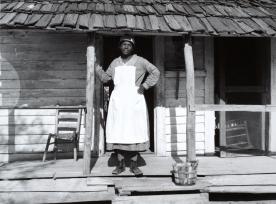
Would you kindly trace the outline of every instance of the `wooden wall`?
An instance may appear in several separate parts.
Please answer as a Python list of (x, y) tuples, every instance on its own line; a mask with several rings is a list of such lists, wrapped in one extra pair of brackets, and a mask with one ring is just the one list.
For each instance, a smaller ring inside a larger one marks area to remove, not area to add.
[[(0, 31), (0, 38), (1, 54), (0, 63), (1, 67), (0, 82), (0, 105), (12, 107), (19, 106), (35, 107), (53, 105), (76, 105), (85, 104), (86, 68), (86, 51), (87, 39), (86, 34), (81, 34), (42, 32), (8, 31)], [(44, 150), (48, 132), (54, 132), (55, 116), (55, 110), (38, 109), (24, 110), (16, 109), (2, 110), (0, 112), (0, 161), (6, 161), (33, 155)], [(83, 143), (82, 136), (80, 146), (82, 149)], [(83, 127), (81, 132), (84, 133)]]
[[(163, 74), (164, 91), (163, 100), (164, 102), (163, 107), (156, 108), (156, 118), (159, 122), (156, 124), (157, 128), (157, 151), (157, 155), (182, 155), (186, 154), (186, 74), (183, 66), (183, 70), (169, 70), (164, 67)], [(213, 42), (213, 38), (199, 38), (195, 37), (193, 40), (193, 50), (195, 65), (195, 104), (214, 103), (214, 75)], [(196, 153), (201, 155), (206, 154), (214, 154), (214, 137), (215, 121), (214, 112), (210, 111), (204, 112), (196, 112)], [(169, 48), (167, 52), (171, 52)], [(165, 52), (165, 57), (166, 57), (166, 50)]]

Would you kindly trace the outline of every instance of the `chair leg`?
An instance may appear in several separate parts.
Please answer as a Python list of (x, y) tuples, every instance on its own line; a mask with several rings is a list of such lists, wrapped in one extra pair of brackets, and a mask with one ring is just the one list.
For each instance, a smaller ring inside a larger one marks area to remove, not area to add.
[(77, 161), (77, 147), (74, 147), (74, 160)]
[(53, 148), (54, 156), (54, 160), (58, 159), (57, 158), (57, 141), (55, 137), (54, 146), (54, 150)]
[(43, 161), (42, 159), (43, 163), (46, 159), (47, 154), (50, 142), (52, 136), (53, 135), (49, 134), (46, 145), (45, 150), (43, 156)]

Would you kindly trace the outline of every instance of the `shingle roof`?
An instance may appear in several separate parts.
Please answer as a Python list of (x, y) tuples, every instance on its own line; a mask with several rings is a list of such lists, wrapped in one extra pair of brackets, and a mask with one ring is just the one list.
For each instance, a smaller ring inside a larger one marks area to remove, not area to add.
[(276, 32), (276, 0), (181, 0), (85, 0), (52, 0), (44, 1), (40, 0), (24, 1), (20, 1), (2, 0), (0, 7), (0, 27), (22, 29), (31, 28), (56, 30), (95, 31), (125, 31), (171, 33), (183, 33), (187, 32), (211, 35), (244, 35), (267, 36), (275, 36)]

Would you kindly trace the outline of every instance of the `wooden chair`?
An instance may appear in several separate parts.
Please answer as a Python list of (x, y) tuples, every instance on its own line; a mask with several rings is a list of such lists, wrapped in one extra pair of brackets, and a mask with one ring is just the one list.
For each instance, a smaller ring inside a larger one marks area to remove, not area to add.
[[(43, 163), (45, 160), (47, 155), (48, 149), (50, 144), (54, 144), (53, 150), (54, 154), (54, 159), (56, 159), (56, 155), (58, 151), (66, 150), (65, 151), (73, 148), (74, 150), (74, 158), (75, 162), (77, 159), (77, 155), (79, 147), (80, 128), (81, 122), (82, 113), (82, 109), (78, 108), (74, 109), (57, 109), (56, 112), (56, 117), (55, 134), (51, 133), (49, 134), (47, 142), (43, 156)], [(50, 141), (53, 140), (53, 142)]]
[(250, 140), (249, 136), (248, 131), (247, 121), (241, 120), (231, 120), (226, 122), (226, 136), (227, 146), (233, 148), (248, 149), (253, 147)]

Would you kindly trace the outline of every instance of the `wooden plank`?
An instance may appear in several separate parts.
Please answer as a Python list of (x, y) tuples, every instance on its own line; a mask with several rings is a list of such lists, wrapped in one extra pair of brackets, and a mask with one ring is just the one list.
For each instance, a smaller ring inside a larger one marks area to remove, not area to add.
[(104, 24), (106, 28), (116, 28), (115, 16), (113, 15), (105, 15)]
[(135, 28), (136, 26), (136, 19), (134, 15), (127, 14), (126, 17), (127, 27), (131, 29)]
[[(46, 146), (46, 142), (45, 144), (21, 144), (14, 144), (4, 145), (0, 145), (0, 153), (6, 153), (10, 154), (17, 153), (31, 153), (40, 152), (44, 152)], [(73, 155), (73, 145), (61, 145), (61, 149), (60, 147), (61, 152), (71, 152), (71, 155)], [(84, 150), (84, 143), (79, 143), (79, 150), (82, 151)], [(50, 144), (48, 152), (49, 150), (49, 152), (53, 151), (54, 146)]]
[[(57, 61), (53, 60), (43, 61), (39, 61), (31, 60), (31, 59), (28, 61), (13, 61), (12, 65), (10, 62), (6, 61), (0, 61), (1, 69), (1, 71), (11, 71), (16, 68), (21, 69), (18, 67), (24, 67), (24, 70), (32, 71), (59, 70), (85, 70), (85, 62), (83, 61), (67, 60), (69, 61)], [(21, 48), (23, 51), (26, 45), (19, 45), (17, 46), (9, 46), (9, 48), (17, 47), (20, 51)], [(49, 48), (45, 47), (43, 48), (47, 50), (50, 49), (62, 49), (61, 47), (57, 46), (49, 46)], [(65, 43), (63, 45), (63, 49), (71, 49), (72, 46)], [(0, 48), (5, 49), (6, 45), (4, 45)], [(33, 49), (36, 50), (36, 46), (32, 46)], [(75, 46), (76, 48), (76, 43)]]
[(16, 72), (12, 71), (2, 71), (2, 73), (0, 77), (0, 80), (22, 80), (33, 80), (38, 79), (36, 80), (51, 79), (84, 79), (86, 73), (83, 71), (77, 71), (69, 70), (71, 71), (66, 70), (62, 71), (54, 71), (56, 70), (49, 71), (51, 70), (45, 71), (20, 71), (22, 70)]
[(136, 29), (140, 30), (144, 30), (145, 26), (144, 24), (143, 17), (141, 16), (136, 15)]
[(84, 154), (83, 159), (84, 157), (83, 170), (83, 174), (85, 175), (89, 175), (90, 173), (91, 152), (91, 147), (93, 131), (92, 129), (93, 127), (93, 114), (94, 94), (94, 73), (95, 53), (95, 35), (96, 34), (92, 33), (88, 35), (89, 43), (87, 49), (87, 76), (86, 97), (86, 103), (87, 107), (86, 122), (86, 132), (85, 141)]
[(58, 26), (62, 25), (63, 20), (65, 16), (65, 14), (56, 14), (52, 19), (49, 25), (51, 27)]
[(238, 186), (220, 187), (209, 187), (207, 191), (210, 193), (238, 193), (243, 194), (241, 193), (260, 194), (272, 194), (276, 193), (276, 189), (275, 186), (265, 186), (261, 185), (259, 186)]
[[(276, 39), (272, 38), (270, 41), (270, 45), (271, 55), (270, 60), (271, 58), (270, 67), (270, 96), (271, 104), (275, 106), (276, 106)], [(275, 127), (276, 121), (276, 113), (274, 112), (272, 113), (270, 113), (269, 120), (269, 124), (270, 128), (269, 133), (268, 150), (271, 152), (276, 152), (276, 139), (274, 135), (276, 134), (276, 125)]]
[(178, 23), (182, 26), (183, 30), (187, 32), (191, 32), (192, 30), (191, 24), (189, 23), (188, 19), (184, 16), (178, 15), (174, 15), (174, 16)]
[[(0, 138), (0, 144), (3, 145), (7, 145), (11, 143), (11, 140), (14, 145), (29, 145), (38, 144), (42, 144), (46, 145), (47, 140), (48, 138), (48, 134), (40, 134), (38, 135), (15, 135), (17, 136), (11, 135), (5, 135), (7, 136), (1, 135)], [(80, 135), (79, 141), (80, 143), (84, 143), (84, 134)], [(53, 142), (52, 140), (51, 142)]]
[(28, 18), (28, 14), (22, 13), (18, 14), (13, 20), (13, 23), (16, 24), (24, 24), (24, 23), (27, 19)]
[[(219, 98), (220, 96), (219, 103), (221, 105), (225, 105), (226, 101), (226, 97), (225, 88), (226, 87), (225, 83), (225, 62), (226, 57), (224, 53), (222, 52), (223, 48), (223, 46), (221, 42), (220, 42), (218, 47), (219, 53), (218, 67), (219, 77)], [(219, 133), (219, 146), (224, 147), (226, 146), (226, 113), (224, 112), (220, 112), (219, 115), (219, 126), (220, 124)], [(224, 154), (221, 150), (220, 152), (221, 156), (224, 156)]]
[[(166, 108), (166, 117), (177, 117), (186, 116), (187, 114), (186, 106), (185, 108), (181, 107), (172, 107), (170, 108)], [(196, 111), (196, 116), (202, 115), (203, 117), (204, 115), (204, 111)]]
[[(215, 67), (214, 62), (214, 42), (213, 38), (205, 38), (204, 43), (204, 52), (205, 66), (207, 71), (207, 75), (205, 79), (205, 103), (209, 104), (213, 104), (215, 99), (215, 95), (214, 80), (215, 76), (214, 71)], [(215, 113), (212, 111), (206, 111), (205, 114), (205, 153), (207, 154), (214, 153), (215, 151), (215, 138), (214, 140), (215, 134)]]
[(58, 104), (64, 106), (77, 106), (83, 104), (85, 104), (85, 97), (43, 97), (35, 98), (35, 100), (31, 98), (21, 98), (15, 97), (17, 98), (6, 98), (2, 100), (2, 105), (0, 106), (1, 110), (2, 108), (7, 109), (18, 108), (22, 108), (35, 109), (42, 108), (45, 106), (52, 106), (48, 108), (50, 108), (57, 105)]
[(127, 23), (125, 15), (121, 14), (115, 16), (116, 24), (117, 28), (122, 28), (127, 26)]
[(202, 104), (200, 105), (195, 105), (195, 107), (192, 107), (192, 110), (201, 111), (208, 111), (206, 110), (213, 111), (237, 111), (256, 112), (275, 112), (276, 110), (276, 106), (274, 105), (220, 105), (206, 104)]
[[(186, 98), (177, 98), (179, 99), (171, 98), (166, 98), (165, 102), (165, 106), (168, 107), (186, 107), (182, 104), (186, 104), (186, 100), (187, 102)], [(204, 104), (204, 97), (196, 97), (195, 99), (195, 103), (198, 104)]]
[[(7, 126), (5, 125), (1, 126), (1, 128), (0, 132), (1, 136), (8, 135), (25, 135), (27, 134), (32, 135), (43, 134), (54, 133), (54, 131), (55, 125), (43, 125), (39, 124), (37, 125), (11, 125)], [(81, 134), (84, 134), (84, 128), (81, 128)]]
[(0, 24), (3, 25), (7, 25), (16, 15), (16, 13), (14, 12), (12, 13), (8, 13), (3, 17), (0, 19)]
[(155, 92), (155, 101), (157, 106), (162, 106), (164, 105), (165, 95), (164, 97), (165, 89), (165, 78), (164, 74), (165, 70), (164, 63), (163, 59), (164, 59), (165, 50), (164, 43), (165, 41), (164, 37), (155, 37), (154, 42), (154, 63), (158, 68), (160, 72), (160, 76), (158, 84), (155, 87), (156, 91)]
[[(166, 134), (166, 142), (173, 143), (181, 142), (183, 142), (181, 143), (186, 142), (186, 134), (184, 133), (179, 133), (175, 134)], [(205, 133), (203, 132), (196, 132), (196, 142), (204, 142), (205, 140)]]
[[(94, 192), (107, 191), (107, 187), (106, 185), (98, 186), (87, 186), (86, 183), (86, 178), (74, 178), (70, 179), (55, 179), (57, 180), (51, 179), (44, 180), (36, 179), (28, 180), (16, 181), (18, 180), (12, 181), (0, 181), (1, 192)], [(77, 188), (75, 187), (78, 186)]]
[(186, 194), (184, 195), (164, 195), (144, 196), (120, 196), (113, 199), (115, 200), (111, 201), (115, 204), (128, 203), (136, 204), (151, 203), (174, 204), (183, 204), (208, 203), (208, 199), (207, 196), (203, 196), (200, 194)]
[[(195, 76), (198, 77), (206, 77), (207, 73), (206, 71), (202, 70), (195, 70)], [(175, 71), (166, 71), (165, 73), (165, 77), (167, 78), (171, 78), (171, 77), (175, 78), (177, 74)], [(184, 71), (180, 71), (180, 77), (186, 77), (187, 75), (188, 74)]]
[(24, 204), (43, 203), (72, 203), (85, 202), (89, 202), (92, 200), (96, 202), (111, 200), (113, 195), (108, 192), (16, 192), (12, 193), (6, 192), (8, 193), (0, 193), (0, 197), (3, 202), (3, 204), (16, 203)]
[[(165, 124), (167, 125), (186, 124), (186, 115), (184, 116), (176, 116), (166, 117), (165, 120)], [(205, 121), (205, 115), (196, 115), (196, 123), (204, 123)], [(206, 113), (205, 111), (204, 113)]]
[(259, 175), (258, 174), (254, 175), (231, 175), (215, 176), (208, 178), (208, 182), (212, 185), (219, 186), (253, 186), (257, 185), (270, 186), (276, 186), (276, 174), (263, 174)]
[(215, 122), (216, 120), (215, 116), (215, 112), (211, 111), (205, 111), (205, 131), (204, 129), (205, 137), (205, 150), (204, 150), (206, 154), (211, 154), (215, 153), (215, 132), (216, 126)]
[[(12, 93), (10, 89), (0, 89), (0, 93), (2, 94), (2, 99), (7, 98), (14, 98), (18, 97), (23, 98), (30, 98), (49, 97), (85, 97), (85, 90), (83, 89), (39, 89), (14, 89), (13, 88)], [(19, 95), (18, 93), (20, 93), (20, 97)]]
[(160, 106), (159, 106), (154, 109), (155, 118), (154, 123), (155, 121), (155, 137), (156, 149), (156, 153), (158, 156), (162, 156), (166, 155), (166, 143), (165, 126), (165, 121), (164, 123), (165, 117), (165, 108)]
[[(185, 142), (178, 142), (176, 143), (167, 143), (166, 146), (167, 146), (166, 150), (169, 151), (187, 151), (187, 143)], [(195, 151), (198, 150), (204, 150), (205, 148), (205, 142), (203, 141), (196, 141), (195, 144)]]
[[(186, 124), (181, 124), (177, 125), (169, 125), (165, 126), (165, 133), (167, 134), (171, 134), (186, 133)], [(204, 132), (205, 128), (204, 127), (204, 123), (197, 123), (195, 126), (195, 132)]]
[[(95, 119), (94, 125), (94, 129), (93, 152), (93, 156), (102, 156), (105, 152), (105, 145), (104, 130), (104, 126), (101, 121), (103, 117), (104, 118), (103, 114), (102, 101), (103, 97), (102, 88), (102, 82), (98, 79), (100, 78), (96, 78), (95, 80), (94, 97), (95, 95), (94, 104), (94, 121)], [(102, 65), (103, 63), (103, 38), (101, 35), (97, 35), (99, 36), (96, 36), (95, 55), (98, 63)]]
[(74, 28), (77, 22), (79, 14), (78, 16), (78, 14), (74, 14), (68, 13), (70, 14), (66, 14), (66, 16), (64, 18), (63, 25), (66, 26), (72, 27)]
[[(203, 77), (196, 77), (195, 81), (195, 85), (196, 89), (204, 90), (205, 88), (205, 78)], [(175, 90), (176, 84), (176, 79), (172, 77), (168, 78), (166, 78), (166, 89), (169, 90)], [(180, 90), (185, 89), (182, 87), (185, 87), (186, 79), (181, 77), (179, 80), (179, 87), (182, 89)]]
[[(168, 98), (174, 98), (172, 97), (178, 98), (176, 97), (182, 98), (186, 98), (186, 90), (184, 89), (180, 89), (179, 91), (178, 89), (178, 94), (176, 90), (165, 90), (165, 97)], [(196, 97), (204, 97), (205, 95), (205, 90), (203, 89), (204, 90), (200, 89), (197, 89), (195, 93)]]
[(194, 72), (193, 53), (191, 45), (191, 36), (186, 36), (186, 41), (184, 47), (184, 55), (186, 72), (187, 76), (186, 81), (187, 103), (186, 102), (187, 111), (186, 133), (187, 153), (187, 161), (195, 161), (196, 159), (195, 148), (196, 150), (195, 143), (195, 134), (196, 130), (195, 117), (195, 111), (191, 111), (189, 107), (194, 106), (195, 102), (195, 84), (194, 80), (195, 80)]
[(0, 109), (0, 116), (4, 116), (8, 117), (9, 115), (9, 114), (13, 116), (55, 116), (55, 108), (52, 108), (52, 110), (44, 109), (31, 109), (27, 110), (21, 109)]
[(159, 30), (159, 25), (158, 18), (154, 15), (149, 15), (149, 17), (151, 24), (152, 30)]
[(44, 14), (37, 22), (35, 25), (35, 27), (42, 28), (48, 27), (47, 26), (50, 22), (51, 20), (53, 15), (51, 14)]
[(171, 29), (176, 31), (180, 31), (182, 30), (182, 26), (180, 26), (176, 19), (171, 15), (165, 15), (164, 18), (167, 24)]

